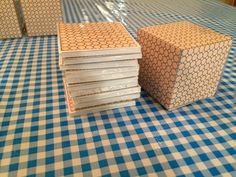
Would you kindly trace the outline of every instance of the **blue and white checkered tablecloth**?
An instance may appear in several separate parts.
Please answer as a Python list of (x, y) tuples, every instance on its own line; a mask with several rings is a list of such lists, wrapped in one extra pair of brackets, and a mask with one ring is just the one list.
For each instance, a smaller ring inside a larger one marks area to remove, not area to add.
[(210, 28), (222, 33), (233, 37), (233, 44), (225, 67), (223, 76), (216, 97), (199, 101), (170, 112), (164, 109), (144, 92), (136, 102), (136, 106), (106, 111), (75, 118), (68, 118), (66, 108), (62, 78), (62, 74), (59, 69), (58, 64), (57, 37), (53, 36), (16, 39), (0, 41), (0, 177), (9, 176), (45, 176), (49, 177), (58, 176), (125, 176), (165, 176), (169, 177), (176, 176), (180, 177), (189, 176), (199, 177), (204, 176), (236, 176), (236, 41), (236, 9), (215, 0), (150, 0), (146, 1), (140, 0), (63, 0), (64, 18), (65, 22), (96, 21), (121, 21), (135, 38), (136, 30), (140, 27), (182, 20), (187, 20)]

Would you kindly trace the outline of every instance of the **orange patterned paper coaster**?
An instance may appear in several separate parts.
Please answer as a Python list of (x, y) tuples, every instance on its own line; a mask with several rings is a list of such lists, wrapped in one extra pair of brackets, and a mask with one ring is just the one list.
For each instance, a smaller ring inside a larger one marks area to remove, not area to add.
[(59, 49), (62, 57), (85, 56), (100, 55), (104, 54), (105, 55), (111, 55), (127, 53), (141, 53), (140, 46), (132, 37), (121, 23), (115, 22), (100, 22), (96, 23), (88, 23), (70, 24), (60, 23), (58, 26)]
[(89, 107), (81, 109), (75, 109), (72, 98), (70, 97), (67, 91), (65, 81), (64, 84), (65, 93), (67, 104), (69, 115), (71, 117), (84, 115), (88, 113), (93, 113), (101, 111), (109, 110), (111, 109), (123, 107), (130, 106), (134, 106), (135, 104), (135, 100), (127, 100), (105, 104), (98, 106)]
[(95, 70), (96, 72), (96, 69), (109, 69), (116, 68), (133, 67), (139, 67), (138, 62), (137, 60), (132, 60), (114, 61), (102, 62), (86, 63), (78, 64), (64, 65), (61, 57), (59, 57), (59, 65), (61, 70), (68, 71), (85, 70)]
[(80, 84), (68, 85), (66, 81), (65, 84), (67, 86), (69, 94), (73, 97), (86, 95), (104, 92), (111, 91), (119, 90), (121, 89), (125, 89), (138, 86), (138, 81), (137, 77), (130, 77), (132, 78), (127, 78), (112, 80), (104, 81), (100, 82), (96, 82), (84, 83)]

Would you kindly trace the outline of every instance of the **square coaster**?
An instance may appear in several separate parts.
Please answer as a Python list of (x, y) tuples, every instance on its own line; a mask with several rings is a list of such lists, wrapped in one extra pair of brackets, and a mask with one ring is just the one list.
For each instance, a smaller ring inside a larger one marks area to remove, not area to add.
[[(91, 102), (99, 102), (99, 100), (106, 99), (112, 99), (118, 97), (126, 96), (127, 95), (136, 94), (136, 93), (140, 94), (141, 90), (140, 86), (136, 86), (136, 87), (129, 88), (117, 90), (113, 91), (101, 92), (96, 93), (87, 95), (72, 97), (72, 98), (74, 102), (79, 104)], [(69, 95), (70, 97), (72, 96), (70, 95)]]
[(80, 70), (97, 69), (103, 69), (114, 68), (131, 67), (139, 67), (138, 62), (136, 59), (130, 60), (117, 61), (103, 62), (84, 63), (80, 64), (76, 64), (64, 65), (62, 58), (60, 57), (59, 61), (60, 69), (63, 70)]
[(76, 24), (70, 23), (72, 24), (60, 23), (58, 25), (58, 39), (59, 53), (61, 57), (70, 57), (87, 56), (108, 55), (133, 54), (137, 53), (141, 53), (141, 49), (139, 45), (135, 40), (129, 33), (121, 23), (117, 22), (99, 22), (95, 23), (80, 23)]
[(133, 54), (129, 54), (111, 55), (101, 55), (97, 56), (83, 57), (79, 57), (65, 58), (61, 58), (62, 62), (64, 65), (79, 64), (87, 63), (102, 62), (120, 61), (127, 60), (139, 59), (142, 58), (142, 54), (140, 53), (137, 53)]
[(74, 100), (73, 98), (72, 101), (72, 102), (75, 109), (84, 109), (86, 108), (99, 106), (109, 104), (125, 101), (133, 100), (138, 98), (140, 97), (140, 93), (132, 93), (134, 94), (124, 95), (113, 97), (101, 99), (97, 99), (96, 96), (97, 95), (94, 95), (94, 99), (93, 100), (91, 99), (87, 101), (83, 100), (83, 102), (80, 102), (79, 99)]
[(126, 67), (122, 68), (117, 68), (101, 69), (85, 70), (69, 71), (65, 71), (64, 74), (65, 80), (66, 80), (68, 84), (73, 84), (89, 82), (101, 81), (108, 80), (125, 78), (132, 77), (137, 77), (138, 75), (138, 73), (139, 67)]
[(135, 104), (136, 104), (134, 100), (128, 100), (117, 102), (106, 104), (101, 105), (97, 106), (89, 107), (81, 109), (76, 109), (74, 106), (73, 101), (69, 96), (67, 92), (66, 88), (65, 86), (65, 90), (66, 94), (65, 93), (67, 104), (68, 112), (70, 117), (74, 117), (88, 114), (89, 113), (94, 113), (102, 111), (104, 111), (112, 109), (124, 107), (131, 106), (135, 106)]
[(110, 91), (120, 90), (121, 89), (125, 89), (138, 86), (138, 78), (136, 77), (132, 77), (128, 78), (119, 79), (103, 81), (84, 83), (71, 85), (68, 85), (64, 79), (64, 84), (65, 84), (69, 93), (71, 97), (80, 96), (98, 93)]

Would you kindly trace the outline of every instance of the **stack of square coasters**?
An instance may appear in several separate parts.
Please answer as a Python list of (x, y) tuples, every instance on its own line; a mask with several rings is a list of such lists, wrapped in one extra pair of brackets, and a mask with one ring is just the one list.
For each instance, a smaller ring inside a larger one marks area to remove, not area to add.
[(63, 72), (64, 85), (68, 107), (69, 115), (72, 117), (85, 114), (92, 112), (97, 112), (122, 107), (135, 105), (135, 99), (140, 97), (140, 87), (138, 84), (138, 76), (139, 68), (138, 59), (142, 57), (140, 45), (136, 42), (122, 24), (117, 22), (100, 22), (96, 23), (90, 23), (68, 24), (62, 23), (58, 24), (58, 32), (59, 62), (60, 68)]

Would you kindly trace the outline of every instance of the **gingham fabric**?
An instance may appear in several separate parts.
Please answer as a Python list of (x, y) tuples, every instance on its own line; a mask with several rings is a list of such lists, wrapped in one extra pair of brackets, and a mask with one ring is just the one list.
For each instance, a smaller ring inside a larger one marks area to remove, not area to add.
[(90, 21), (121, 21), (135, 38), (137, 28), (145, 26), (165, 23), (173, 21), (186, 20), (199, 24), (233, 37), (233, 43), (216, 96), (212, 98), (205, 99), (169, 112), (164, 109), (143, 91), (141, 98), (136, 100), (136, 106), (116, 109), (74, 118), (68, 118), (65, 101), (62, 77), (58, 64), (57, 41), (55, 36), (16, 39), (0, 41), (0, 172), (0, 176), (45, 176), (49, 177), (58, 176), (143, 176), (176, 176), (180, 177), (187, 176), (236, 176), (236, 44), (236, 10), (232, 7), (213, 0), (157, 0), (151, 0), (147, 1), (137, 0), (122, 1), (118, 0), (64, 0), (64, 18), (65, 22)]

